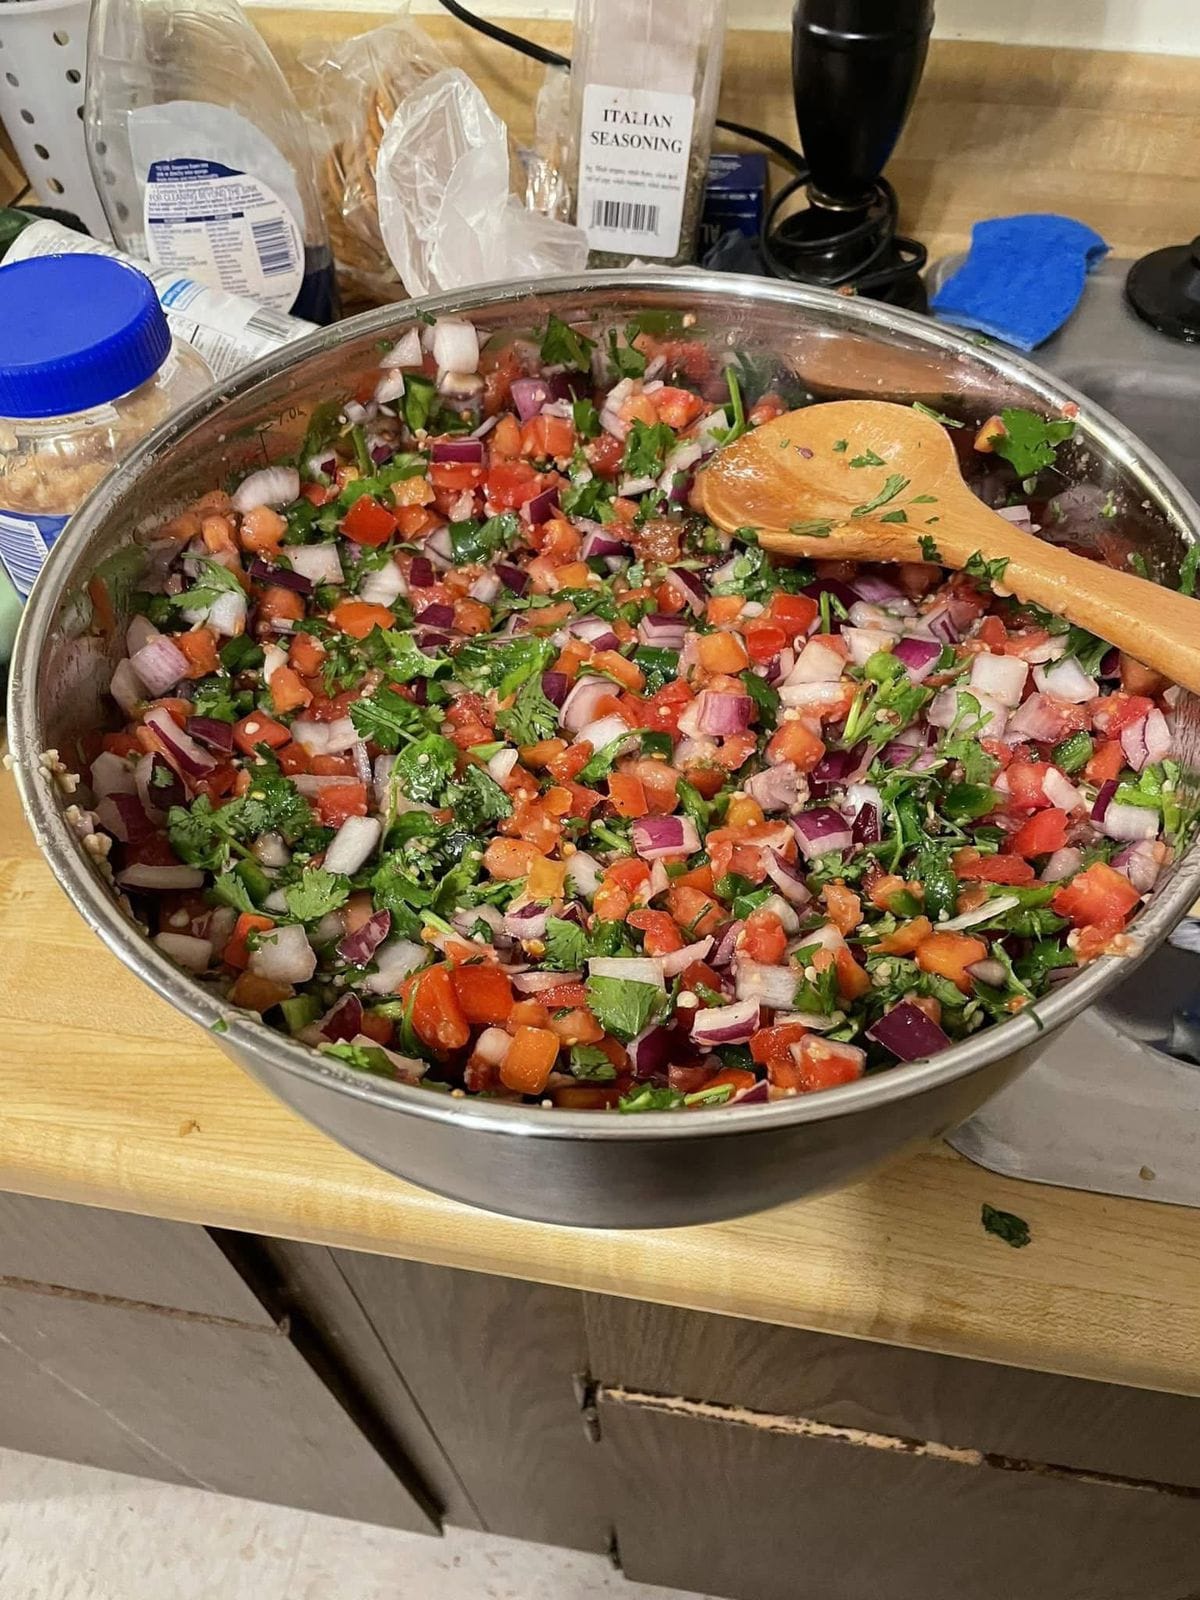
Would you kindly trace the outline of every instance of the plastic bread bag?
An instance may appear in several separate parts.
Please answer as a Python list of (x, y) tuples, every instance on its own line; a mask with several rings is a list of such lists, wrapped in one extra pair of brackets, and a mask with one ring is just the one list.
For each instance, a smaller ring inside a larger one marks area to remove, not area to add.
[(507, 131), (472, 81), (459, 69), (448, 69), (425, 81), (402, 100), (382, 140), (377, 166), (380, 228), (391, 262), (412, 296), (482, 283), (583, 271), (589, 251), (585, 234), (571, 224), (526, 208), (511, 191)]
[(375, 167), (383, 135), (400, 102), (415, 88), (446, 68), (448, 62), (430, 36), (405, 14), (395, 20), (336, 45), (313, 43), (300, 53), (301, 64), (311, 76), (307, 98), (317, 149), (322, 203), (344, 297), (373, 304), (407, 298), (407, 289), (388, 257), (380, 231)]

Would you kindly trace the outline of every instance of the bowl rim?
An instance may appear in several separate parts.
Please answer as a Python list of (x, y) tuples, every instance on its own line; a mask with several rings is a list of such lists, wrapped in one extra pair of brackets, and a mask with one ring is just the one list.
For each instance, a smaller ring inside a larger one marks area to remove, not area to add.
[[(148, 435), (85, 500), (51, 550), (23, 613), (13, 653), (9, 691), (10, 748), (18, 791), (36, 841), (73, 906), (123, 964), (254, 1073), (282, 1070), (315, 1088), (330, 1088), (371, 1104), (431, 1121), (539, 1139), (639, 1141), (764, 1133), (882, 1108), (970, 1075), (989, 1063), (1027, 1048), (1083, 1011), (1151, 953), (1200, 894), (1200, 838), (1133, 926), (1140, 946), (1131, 956), (1102, 956), (1076, 977), (1002, 1024), (994, 1024), (927, 1061), (903, 1064), (821, 1093), (722, 1109), (719, 1116), (687, 1117), (670, 1111), (607, 1115), (444, 1094), (362, 1075), (231, 1006), (172, 964), (122, 911), (64, 818), (61, 792), (43, 765), (36, 710), (43, 638), (53, 620), (62, 592), (96, 529), (164, 450), (181, 444), (192, 428), (234, 398), (282, 373), (306, 356), (352, 339), (391, 331), (423, 316), (477, 311), (560, 295), (588, 298), (623, 293), (684, 292), (709, 306), (735, 294), (767, 304), (847, 313), (847, 298), (824, 289), (736, 274), (648, 269), (556, 276), (524, 285), (488, 284), (380, 307), (291, 343), (206, 392)], [(1200, 509), (1172, 472), (1120, 422), (1079, 392), (1006, 349), (984, 344), (915, 313), (856, 299), (850, 318), (863, 333), (909, 334), (925, 347), (984, 364), (998, 377), (1016, 380), (1053, 407), (1076, 403), (1083, 434), (1096, 438), (1162, 509), (1185, 541), (1200, 541)]]

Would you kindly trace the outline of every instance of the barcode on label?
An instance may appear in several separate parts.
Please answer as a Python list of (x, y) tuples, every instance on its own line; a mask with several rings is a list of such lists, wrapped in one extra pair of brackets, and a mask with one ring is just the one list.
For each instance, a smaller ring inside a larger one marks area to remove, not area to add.
[(261, 307), (250, 318), (246, 325), (246, 331), (259, 334), (278, 342), (284, 342), (294, 335), (294, 324), (290, 318)]
[(659, 206), (654, 204), (606, 199), (593, 199), (590, 228), (639, 233), (656, 233), (659, 225)]
[(251, 230), (263, 275), (268, 276), (291, 270), (293, 264), (291, 242), (286, 222), (282, 219), (251, 224)]

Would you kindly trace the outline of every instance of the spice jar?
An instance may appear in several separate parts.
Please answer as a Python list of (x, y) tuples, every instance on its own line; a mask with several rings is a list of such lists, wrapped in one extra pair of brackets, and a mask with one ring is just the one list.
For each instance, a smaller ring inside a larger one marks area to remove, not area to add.
[[(153, 286), (141, 272), (119, 261), (99, 256), (66, 254), (0, 265), (0, 561), (19, 597), (27, 597), (49, 549), (83, 499), (144, 435), (212, 384), (209, 369), (192, 348), (174, 342)], [(0, 637), (0, 659), (4, 659), (12, 642)]]

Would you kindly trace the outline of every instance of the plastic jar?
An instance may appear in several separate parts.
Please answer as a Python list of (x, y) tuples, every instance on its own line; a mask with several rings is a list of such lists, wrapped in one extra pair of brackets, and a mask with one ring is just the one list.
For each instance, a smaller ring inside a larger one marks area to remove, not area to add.
[[(174, 342), (153, 286), (143, 274), (122, 262), (100, 256), (71, 255), (39, 258), (0, 266), (0, 566), (20, 598), (27, 596), (50, 547), (84, 498), (143, 436), (212, 384), (211, 372), (191, 347)], [(15, 613), (10, 597), (0, 596), (0, 663), (10, 654)]]

